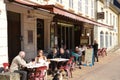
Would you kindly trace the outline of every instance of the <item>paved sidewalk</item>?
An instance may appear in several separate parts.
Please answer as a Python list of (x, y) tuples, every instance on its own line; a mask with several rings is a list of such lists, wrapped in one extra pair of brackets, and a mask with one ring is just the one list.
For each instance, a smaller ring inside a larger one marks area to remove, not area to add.
[[(95, 65), (91, 67), (89, 66), (82, 66), (82, 69), (76, 68), (73, 72), (73, 78), (71, 78), (68, 80), (82, 80), (82, 78), (87, 77), (86, 74), (88, 74), (93, 71), (95, 71), (99, 69), (106, 64), (109, 63), (109, 62), (117, 57), (120, 57), (120, 49), (116, 50), (116, 51), (112, 53), (108, 53), (108, 55), (104, 57), (101, 57), (99, 58), (99, 62), (95, 62)], [(52, 80), (52, 78), (50, 74), (48, 77), (48, 80)], [(67, 79), (63, 79), (63, 80), (67, 80)]]

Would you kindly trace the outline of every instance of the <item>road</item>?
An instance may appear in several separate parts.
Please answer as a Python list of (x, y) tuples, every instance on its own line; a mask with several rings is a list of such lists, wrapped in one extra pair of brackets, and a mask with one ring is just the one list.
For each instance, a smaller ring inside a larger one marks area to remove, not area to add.
[(115, 58), (114, 59), (100, 67), (99, 67), (92, 71), (86, 74), (84, 74), (86, 75), (78, 79), (81, 80), (120, 80), (120, 56)]

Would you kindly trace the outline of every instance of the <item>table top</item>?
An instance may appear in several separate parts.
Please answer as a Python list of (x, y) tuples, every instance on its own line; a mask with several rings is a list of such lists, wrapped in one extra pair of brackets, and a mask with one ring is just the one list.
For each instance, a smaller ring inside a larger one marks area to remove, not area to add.
[(27, 68), (36, 68), (44, 66), (47, 66), (48, 68), (49, 63), (47, 62), (43, 64), (37, 63), (32, 64), (32, 63), (27, 64)]
[(54, 61), (59, 62), (64, 61), (68, 61), (70, 59), (60, 58), (53, 58), (55, 59), (50, 59), (50, 61)]

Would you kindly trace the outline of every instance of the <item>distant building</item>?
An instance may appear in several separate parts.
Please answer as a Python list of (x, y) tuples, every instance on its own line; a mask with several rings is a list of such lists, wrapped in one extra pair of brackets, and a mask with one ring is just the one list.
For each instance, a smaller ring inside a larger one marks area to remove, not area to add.
[(109, 25), (109, 27), (101, 27), (97, 26), (95, 30), (96, 32), (94, 33), (96, 36), (100, 45), (98, 46), (101, 48), (105, 47), (106, 48), (109, 50), (110, 49), (117, 45), (118, 45), (118, 17), (119, 13), (118, 9), (114, 6), (113, 2), (109, 0), (108, 1), (106, 0), (98, 0), (97, 3), (97, 12), (98, 14), (102, 13), (104, 14), (98, 15), (98, 17), (102, 15), (102, 17), (98, 18), (97, 17), (97, 21), (104, 24)]

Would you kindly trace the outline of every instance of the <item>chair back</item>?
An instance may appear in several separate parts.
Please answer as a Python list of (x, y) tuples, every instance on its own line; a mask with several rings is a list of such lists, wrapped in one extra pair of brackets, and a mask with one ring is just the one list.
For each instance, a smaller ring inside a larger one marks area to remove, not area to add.
[(44, 78), (46, 74), (45, 71), (46, 69), (47, 71), (47, 66), (40, 66), (42, 67), (38, 67), (35, 72), (35, 76), (40, 78)]
[(4, 69), (10, 68), (9, 67), (9, 63), (3, 63), (3, 65)]
[(7, 63), (3, 63), (4, 72), (5, 72), (9, 71), (9, 63), (5, 62)]

